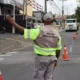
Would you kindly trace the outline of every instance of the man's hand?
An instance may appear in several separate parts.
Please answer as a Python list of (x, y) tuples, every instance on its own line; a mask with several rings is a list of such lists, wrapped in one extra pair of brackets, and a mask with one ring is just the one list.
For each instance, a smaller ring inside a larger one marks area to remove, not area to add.
[(55, 61), (54, 68), (56, 68), (56, 67), (58, 63), (59, 62)]
[(12, 24), (15, 22), (13, 18), (8, 15), (7, 14), (6, 19)]
[(24, 31), (24, 28), (16, 23), (12, 17), (8, 16), (6, 16), (6, 19), (13, 25), (15, 25), (13, 26), (22, 32), (23, 35)]

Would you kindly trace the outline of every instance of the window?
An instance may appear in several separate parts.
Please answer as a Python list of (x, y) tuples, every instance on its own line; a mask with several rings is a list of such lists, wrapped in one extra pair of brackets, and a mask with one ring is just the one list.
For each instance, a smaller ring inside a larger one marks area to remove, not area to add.
[(65, 22), (70, 23), (75, 23), (77, 21), (75, 20), (68, 20)]

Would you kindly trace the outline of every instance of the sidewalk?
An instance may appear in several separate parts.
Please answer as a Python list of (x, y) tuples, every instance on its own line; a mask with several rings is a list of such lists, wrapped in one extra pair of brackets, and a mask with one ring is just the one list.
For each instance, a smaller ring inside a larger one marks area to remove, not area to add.
[(29, 47), (33, 44), (32, 41), (28, 40), (24, 40), (23, 35), (17, 34), (6, 33), (4, 34), (0, 34), (0, 54), (4, 53), (11, 52), (24, 49), (25, 48)]

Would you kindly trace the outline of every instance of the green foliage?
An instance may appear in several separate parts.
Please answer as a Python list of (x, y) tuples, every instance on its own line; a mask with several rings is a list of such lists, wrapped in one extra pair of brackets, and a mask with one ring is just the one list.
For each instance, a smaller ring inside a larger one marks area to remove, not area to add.
[(80, 2), (80, 0), (77, 0), (77, 2)]
[(70, 18), (76, 18), (76, 14), (72, 14), (74, 15), (69, 15), (67, 16), (68, 20)]
[(77, 7), (76, 12), (76, 17), (78, 22), (80, 22), (80, 7)]

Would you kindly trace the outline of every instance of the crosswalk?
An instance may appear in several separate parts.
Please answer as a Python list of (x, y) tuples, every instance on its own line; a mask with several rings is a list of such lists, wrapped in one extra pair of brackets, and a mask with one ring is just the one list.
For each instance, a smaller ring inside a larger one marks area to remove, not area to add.
[(1, 54), (0, 57), (0, 61), (2, 61), (6, 58), (4, 57), (9, 57), (13, 55), (13, 54), (17, 54), (17, 52), (9, 52), (5, 54)]

